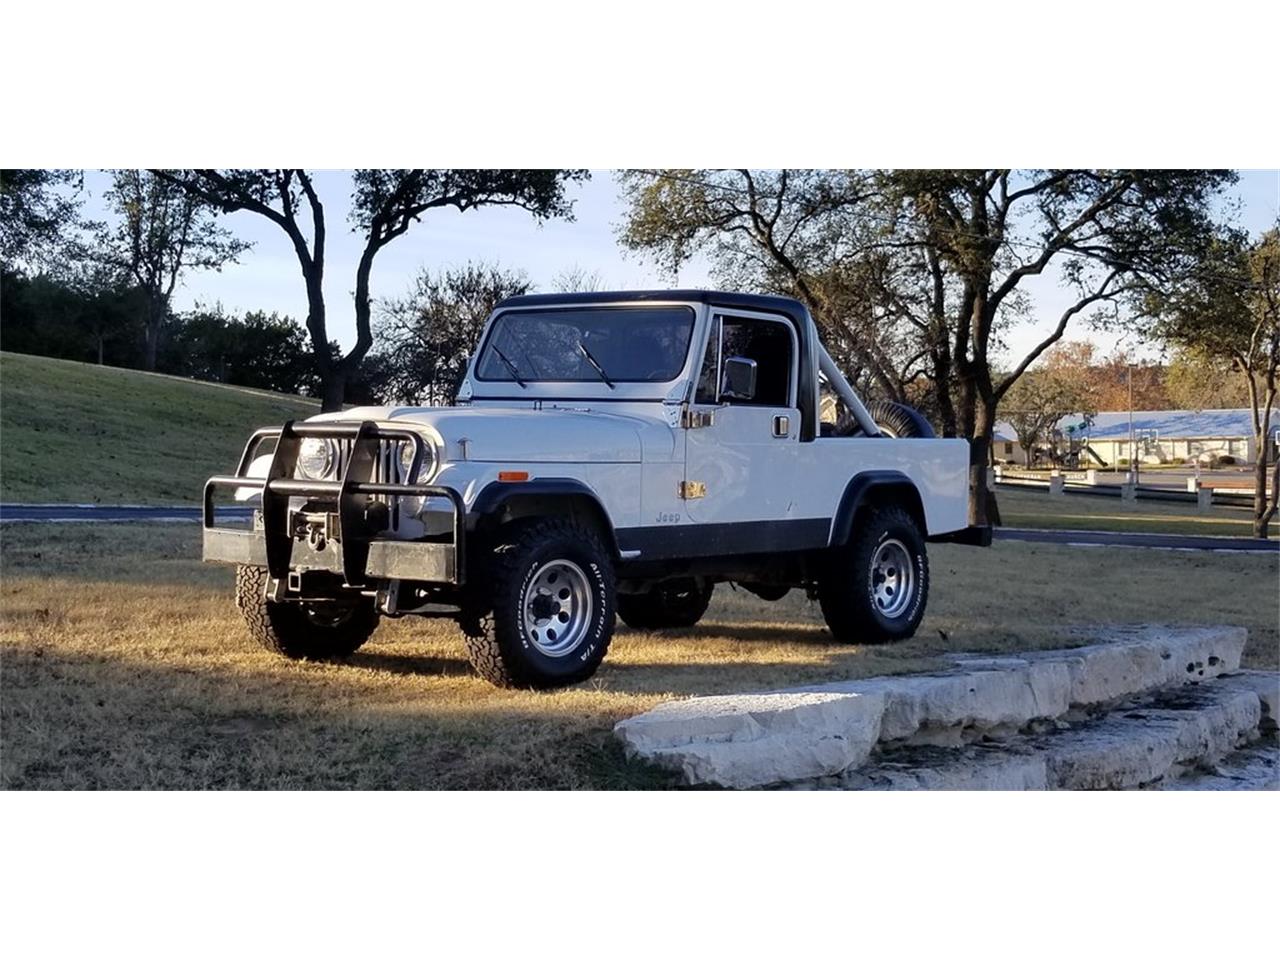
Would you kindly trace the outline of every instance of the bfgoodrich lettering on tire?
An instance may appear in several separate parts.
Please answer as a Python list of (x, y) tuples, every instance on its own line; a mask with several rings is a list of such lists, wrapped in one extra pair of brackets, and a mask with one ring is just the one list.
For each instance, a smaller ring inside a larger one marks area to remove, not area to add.
[(484, 576), (488, 591), (479, 614), (464, 618), (461, 623), (471, 664), (482, 677), (499, 686), (551, 688), (580, 683), (593, 675), (607, 652), (616, 619), (615, 580), (610, 556), (593, 528), (568, 518), (544, 518), (514, 522), (503, 529)]
[(924, 614), (928, 594), (929, 572), (924, 539), (911, 515), (902, 507), (879, 507), (860, 515), (849, 544), (833, 551), (819, 584), (819, 599), (825, 619), (834, 637), (841, 642), (875, 644), (909, 638), (916, 630)]

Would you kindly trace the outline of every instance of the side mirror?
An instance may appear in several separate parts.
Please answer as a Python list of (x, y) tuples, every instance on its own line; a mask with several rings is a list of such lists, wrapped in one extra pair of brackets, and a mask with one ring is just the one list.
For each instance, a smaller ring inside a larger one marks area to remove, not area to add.
[(724, 360), (720, 394), (721, 398), (744, 400), (752, 400), (756, 394), (757, 366), (756, 361), (742, 357), (732, 356)]

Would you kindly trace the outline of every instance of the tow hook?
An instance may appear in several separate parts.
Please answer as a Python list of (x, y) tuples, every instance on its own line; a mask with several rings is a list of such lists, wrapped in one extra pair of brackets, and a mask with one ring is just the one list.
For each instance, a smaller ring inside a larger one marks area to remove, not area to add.
[(318, 524), (309, 524), (308, 529), (307, 540), (311, 549), (318, 552), (324, 550), (326, 545), (326, 538), (324, 530), (322, 526)]

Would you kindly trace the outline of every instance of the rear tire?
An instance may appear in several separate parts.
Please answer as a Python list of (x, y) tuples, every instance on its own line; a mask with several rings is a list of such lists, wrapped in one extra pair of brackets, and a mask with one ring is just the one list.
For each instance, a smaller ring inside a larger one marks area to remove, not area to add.
[(689, 627), (695, 625), (705, 614), (714, 591), (714, 584), (699, 585), (697, 581), (689, 579), (660, 584), (641, 594), (623, 594), (618, 596), (618, 615), (629, 627), (639, 630), (651, 630)]
[(849, 544), (834, 550), (819, 584), (819, 600), (826, 622), (836, 640), (847, 643), (878, 644), (911, 638), (923, 617), (927, 601), (929, 576), (925, 542), (912, 516), (900, 506), (877, 507), (861, 515)]
[(480, 611), (472, 611), (460, 621), (470, 661), (478, 674), (497, 686), (548, 689), (580, 683), (593, 675), (607, 652), (616, 620), (615, 580), (610, 555), (594, 529), (569, 518), (554, 517), (513, 522), (503, 529), (483, 574), (486, 593)]
[(236, 602), (254, 640), (267, 650), (290, 658), (323, 660), (348, 657), (366, 642), (378, 626), (379, 617), (372, 598), (361, 597), (352, 602), (340, 601), (319, 603), (273, 602), (266, 598), (268, 571), (260, 566), (237, 566), (236, 585)]

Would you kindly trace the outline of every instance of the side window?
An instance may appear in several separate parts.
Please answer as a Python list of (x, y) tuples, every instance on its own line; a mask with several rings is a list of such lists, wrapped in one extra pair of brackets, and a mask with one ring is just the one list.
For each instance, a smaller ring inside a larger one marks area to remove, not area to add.
[(718, 391), (720, 328), (721, 320), (718, 316), (711, 325), (708, 341), (701, 370), (698, 379), (695, 402), (701, 404), (714, 404), (718, 402)]
[(752, 401), (732, 400), (729, 403), (777, 407), (789, 407), (792, 364), (792, 340), (790, 331), (784, 323), (750, 318), (722, 317), (722, 357), (740, 357), (755, 361), (757, 368), (756, 391)]

